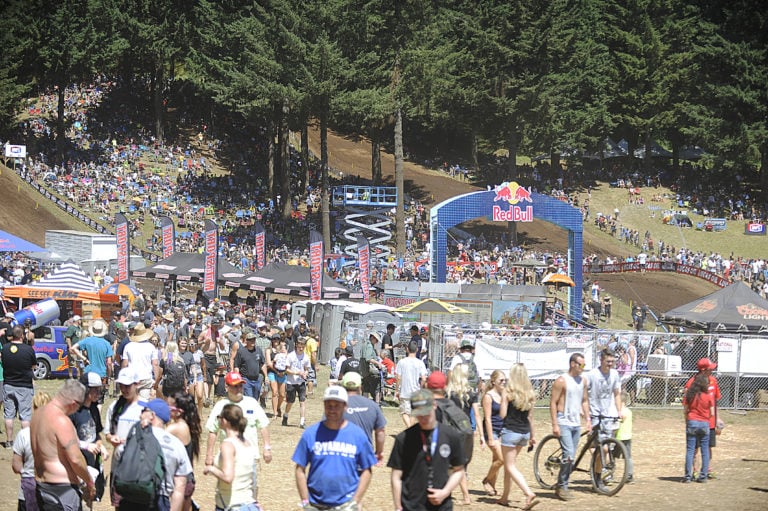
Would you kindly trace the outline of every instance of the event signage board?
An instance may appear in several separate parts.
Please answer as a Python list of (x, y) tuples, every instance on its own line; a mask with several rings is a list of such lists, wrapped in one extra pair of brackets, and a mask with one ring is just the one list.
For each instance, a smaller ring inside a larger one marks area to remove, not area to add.
[(117, 279), (118, 282), (128, 284), (130, 279), (129, 275), (130, 271), (130, 242), (128, 220), (123, 214), (117, 213), (115, 216), (115, 222), (117, 253), (117, 266), (118, 264)]
[(532, 200), (530, 188), (521, 187), (517, 182), (505, 182), (494, 188), (495, 196), (493, 200), (494, 202), (500, 201), (508, 203), (503, 207), (494, 204), (492, 211), (492, 221), (533, 222), (533, 213)]

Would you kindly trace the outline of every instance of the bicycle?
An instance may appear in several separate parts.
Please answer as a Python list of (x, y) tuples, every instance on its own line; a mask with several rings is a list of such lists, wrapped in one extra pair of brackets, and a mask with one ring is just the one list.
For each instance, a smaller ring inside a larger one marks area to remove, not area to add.
[[(619, 492), (627, 481), (628, 473), (628, 458), (626, 449), (622, 442), (613, 438), (606, 438), (599, 441), (598, 430), (604, 421), (616, 421), (620, 418), (598, 416), (599, 423), (593, 427), (591, 431), (582, 432), (581, 437), (587, 437), (576, 458), (573, 464), (573, 471), (589, 472), (593, 489), (598, 493), (608, 496), (612, 496)], [(534, 454), (533, 461), (534, 475), (540, 486), (544, 489), (552, 490), (556, 488), (561, 464), (562, 454), (559, 438), (552, 434), (548, 434), (538, 445)], [(578, 466), (586, 454), (591, 449), (591, 460), (588, 469), (580, 469)]]

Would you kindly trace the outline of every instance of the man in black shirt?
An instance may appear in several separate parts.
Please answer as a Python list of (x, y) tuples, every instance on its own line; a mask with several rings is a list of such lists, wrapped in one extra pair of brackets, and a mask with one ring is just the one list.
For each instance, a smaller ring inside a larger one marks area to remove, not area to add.
[(13, 444), (13, 436), (14, 420), (17, 414), (23, 428), (28, 427), (31, 419), (32, 407), (32, 399), (34, 394), (33, 383), (33, 370), (36, 366), (36, 356), (33, 348), (23, 342), (24, 330), (22, 326), (18, 325), (11, 329), (11, 342), (3, 346), (2, 353), (2, 363), (4, 371), (4, 415), (7, 439), (3, 446), (9, 449)]
[(342, 364), (339, 370), (338, 379), (341, 380), (346, 373), (351, 371), (361, 373), (360, 366), (360, 360), (354, 357), (353, 350), (352, 346), (347, 346), (345, 349), (346, 360)]
[(451, 493), (464, 477), (464, 454), (460, 434), (449, 425), (438, 424), (435, 413), (436, 404), (431, 392), (427, 390), (419, 390), (411, 396), (411, 414), (418, 422), (397, 435), (388, 465), (392, 470), (391, 482), (394, 506), (395, 510), (410, 511), (450, 511), (454, 508)]
[(86, 388), (84, 401), (77, 411), (69, 416), (77, 432), (80, 448), (88, 466), (94, 468), (98, 474), (95, 482), (96, 486), (96, 501), (100, 500), (104, 492), (105, 481), (102, 466), (102, 460), (108, 453), (106, 446), (102, 444), (101, 436), (103, 429), (98, 403), (102, 393), (102, 379), (96, 372), (87, 372), (81, 376), (80, 381)]
[(249, 330), (245, 335), (245, 345), (238, 349), (234, 359), (234, 365), (233, 370), (239, 373), (245, 379), (244, 394), (258, 400), (260, 398), (262, 383), (266, 380), (267, 374), (265, 362), (265, 356), (261, 348), (255, 345), (256, 335), (253, 331)]

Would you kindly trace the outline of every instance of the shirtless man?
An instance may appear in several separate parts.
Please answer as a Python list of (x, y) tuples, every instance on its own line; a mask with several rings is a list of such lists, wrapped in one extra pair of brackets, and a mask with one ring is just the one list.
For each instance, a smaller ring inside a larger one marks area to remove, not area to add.
[(89, 505), (95, 495), (95, 486), (88, 471), (86, 462), (80, 450), (78, 437), (74, 426), (68, 417), (80, 408), (85, 398), (85, 388), (78, 380), (67, 380), (52, 400), (33, 415), (30, 427), (31, 446), (34, 457), (35, 472), (37, 480), (36, 495), (42, 511), (78, 511), (82, 510), (79, 480), (86, 483), (84, 498)]
[(198, 345), (202, 350), (204, 355), (206, 367), (206, 388), (204, 392), (206, 397), (206, 404), (210, 407), (212, 394), (218, 379), (218, 375), (214, 377), (217, 373), (217, 367), (218, 363), (217, 356), (217, 346), (219, 350), (226, 350), (226, 344), (223, 336), (218, 332), (221, 325), (221, 320), (218, 316), (214, 316), (210, 322), (210, 326), (202, 331), (198, 338)]

